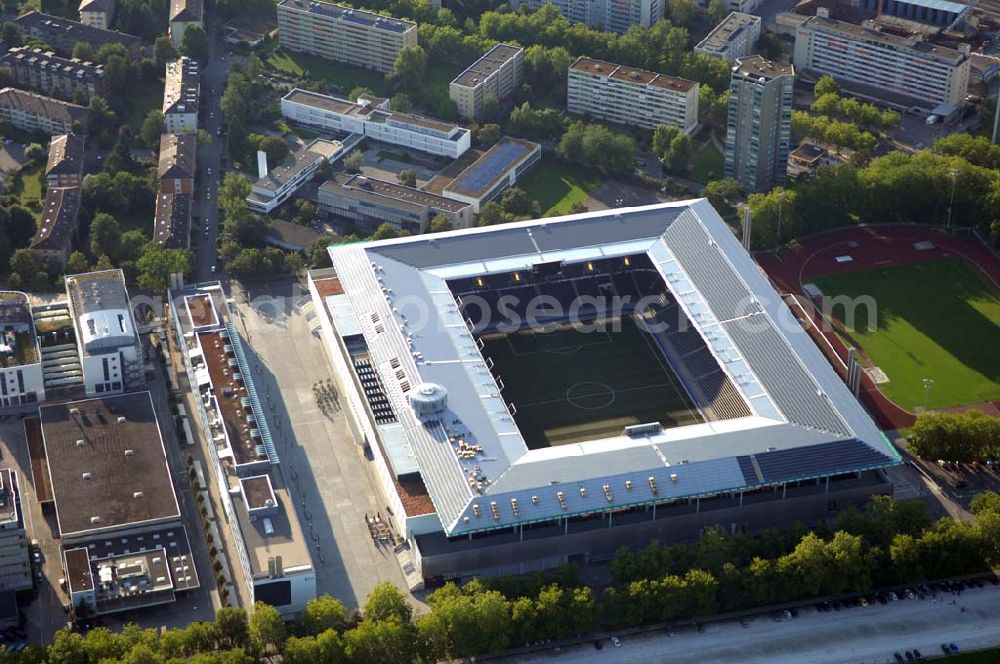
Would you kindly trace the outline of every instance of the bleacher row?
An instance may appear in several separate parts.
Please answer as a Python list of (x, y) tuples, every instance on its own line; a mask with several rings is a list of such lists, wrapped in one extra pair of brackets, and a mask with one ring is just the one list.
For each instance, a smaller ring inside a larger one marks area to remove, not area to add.
[[(528, 320), (527, 312), (530, 305), (536, 318), (546, 317), (533, 304), (539, 297), (552, 298), (562, 305), (561, 310), (554, 310), (551, 317), (553, 321), (565, 320), (572, 311), (583, 321), (601, 313), (590, 298), (595, 298), (600, 302), (607, 298), (629, 298), (625, 303), (633, 304), (640, 299), (664, 290), (658, 273), (650, 269), (633, 269), (601, 274), (591, 274), (557, 280), (546, 280), (533, 283), (453, 292), (464, 317), (473, 321), (476, 326), (475, 333), (489, 332), (502, 322), (509, 323), (510, 317), (518, 317), (521, 322)], [(501, 298), (505, 298), (503, 310), (500, 305)], [(606, 301), (607, 306), (613, 305), (612, 301)], [(624, 312), (630, 311), (626, 305)]]
[(721, 369), (699, 333), (693, 328), (675, 302), (671, 301), (665, 306), (653, 306), (652, 321), (668, 323), (663, 333), (657, 335), (661, 341), (670, 345), (676, 355), (680, 357), (699, 390), (708, 401), (708, 406), (718, 419), (729, 419), (748, 416), (752, 413), (728, 377)]
[(385, 394), (373, 367), (369, 360), (354, 360), (355, 371), (360, 381), (367, 400), (378, 424), (388, 424), (396, 421), (396, 416)]

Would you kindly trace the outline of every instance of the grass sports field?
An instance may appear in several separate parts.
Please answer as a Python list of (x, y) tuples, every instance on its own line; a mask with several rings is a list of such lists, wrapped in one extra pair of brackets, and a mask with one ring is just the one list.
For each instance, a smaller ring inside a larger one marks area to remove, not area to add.
[[(934, 381), (927, 400), (927, 407), (937, 408), (976, 403), (1000, 398), (1000, 300), (970, 268), (956, 258), (814, 279), (826, 296), (846, 295), (850, 297), (871, 296), (877, 305), (877, 322), (874, 330), (870, 330), (866, 307), (856, 307), (855, 328), (851, 332), (873, 363), (885, 372), (890, 381), (880, 386), (885, 395), (907, 410), (924, 405), (925, 393), (922, 380), (929, 378)], [(833, 312), (842, 323), (845, 309), (837, 306)]]
[(686, 393), (650, 338), (629, 318), (622, 320), (620, 331), (615, 332), (609, 323), (607, 332), (585, 332), (569, 328), (551, 332), (522, 331), (509, 335), (484, 337), (484, 356), (492, 358), (495, 372), (505, 383), (507, 399), (513, 399), (516, 409), (515, 419), (529, 447), (533, 449), (619, 435), (625, 426), (658, 421), (667, 426), (680, 426), (701, 421), (701, 417), (692, 406)]

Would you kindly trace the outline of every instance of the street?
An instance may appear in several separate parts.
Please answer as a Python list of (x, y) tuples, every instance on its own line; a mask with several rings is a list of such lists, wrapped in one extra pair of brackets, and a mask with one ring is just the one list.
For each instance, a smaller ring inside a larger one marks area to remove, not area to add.
[(196, 250), (196, 272), (192, 281), (207, 281), (213, 277), (212, 268), (217, 262), (216, 246), (219, 227), (218, 202), (218, 184), (221, 179), (221, 161), (224, 137), (218, 135), (222, 117), (220, 105), (221, 96), (227, 79), (230, 58), (225, 56), (224, 45), (214, 39), (209, 39), (210, 56), (207, 65), (203, 68), (200, 123), (212, 139), (208, 144), (199, 146), (198, 163), (199, 170), (196, 212), (191, 215), (193, 232), (192, 249)]
[(963, 591), (960, 596), (939, 592), (936, 599), (910, 600), (850, 608), (837, 612), (820, 613), (814, 609), (803, 610), (794, 620), (775, 622), (768, 613), (751, 619), (745, 628), (737, 621), (706, 625), (704, 633), (699, 633), (692, 627), (678, 628), (672, 636), (659, 632), (621, 638), (621, 648), (613, 648), (606, 639), (600, 652), (590, 643), (554, 653), (508, 658), (508, 662), (537, 663), (642, 662), (646, 664), (701, 664), (705, 662), (738, 662), (742, 664), (828, 664), (894, 662), (894, 653), (918, 648), (925, 657), (941, 655), (940, 643), (956, 643), (962, 651), (1000, 646), (1000, 622), (996, 618), (996, 608), (1000, 603), (1000, 588), (986, 584), (984, 588)]

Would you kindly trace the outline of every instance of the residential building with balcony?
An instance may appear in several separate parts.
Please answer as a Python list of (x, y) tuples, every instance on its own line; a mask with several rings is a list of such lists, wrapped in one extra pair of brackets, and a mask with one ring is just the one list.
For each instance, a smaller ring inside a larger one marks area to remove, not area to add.
[(0, 56), (0, 66), (6, 70), (19, 86), (33, 89), (46, 94), (53, 94), (63, 99), (74, 100), (82, 96), (83, 100), (88, 103), (93, 96), (105, 96), (109, 90), (103, 65), (79, 60), (60, 57), (51, 52), (37, 48), (15, 47)]
[(0, 122), (6, 122), (17, 128), (30, 132), (39, 131), (52, 135), (74, 133), (85, 129), (90, 112), (87, 108), (57, 99), (18, 89), (7, 87), (0, 90)]
[(455, 103), (462, 118), (469, 120), (479, 119), (483, 104), (491, 97), (499, 101), (506, 99), (522, 82), (524, 74), (524, 48), (504, 43), (499, 43), (454, 79), (449, 86), (450, 97)]

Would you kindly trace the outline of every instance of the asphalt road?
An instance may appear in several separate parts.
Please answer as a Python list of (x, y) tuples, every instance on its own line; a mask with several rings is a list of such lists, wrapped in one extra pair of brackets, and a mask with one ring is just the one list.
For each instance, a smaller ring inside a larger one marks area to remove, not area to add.
[(553, 653), (508, 659), (520, 663), (551, 663), (642, 662), (646, 664), (699, 664), (707, 662), (750, 664), (832, 664), (894, 662), (893, 655), (917, 648), (926, 657), (941, 655), (940, 644), (955, 642), (962, 651), (1000, 646), (1000, 622), (996, 618), (996, 608), (1000, 603), (1000, 587), (987, 586), (960, 594), (938, 593), (936, 599), (910, 600), (847, 609), (837, 612), (820, 613), (812, 609), (804, 611), (795, 620), (776, 622), (768, 615), (755, 618), (744, 628), (737, 622), (708, 624), (702, 634), (691, 628), (676, 631), (672, 637), (662, 632), (622, 639), (620, 649), (607, 645), (599, 651), (589, 644)]
[(221, 95), (228, 76), (229, 58), (225, 53), (223, 46), (215, 40), (211, 40), (208, 64), (203, 68), (200, 124), (212, 138), (212, 142), (199, 148), (197, 190), (198, 201), (197, 212), (192, 219), (192, 225), (197, 230), (193, 236), (192, 248), (196, 250), (196, 282), (212, 279), (212, 268), (217, 262), (216, 246), (219, 229), (219, 220), (217, 199), (219, 182), (221, 178), (221, 160), (225, 136), (216, 135), (222, 121), (220, 103)]

